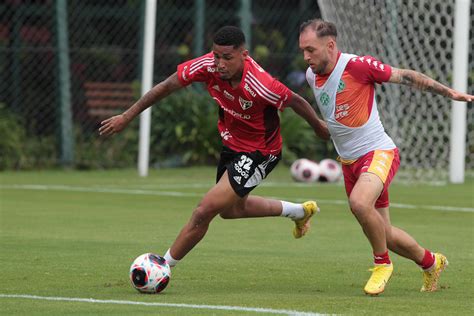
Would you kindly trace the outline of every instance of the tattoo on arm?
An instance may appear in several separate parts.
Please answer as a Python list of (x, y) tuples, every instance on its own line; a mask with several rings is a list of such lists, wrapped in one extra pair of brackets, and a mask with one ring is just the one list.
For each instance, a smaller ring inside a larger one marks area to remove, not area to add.
[(411, 70), (393, 68), (392, 78), (390, 78), (390, 82), (398, 83), (413, 87), (422, 91), (426, 91), (445, 96), (450, 97), (451, 95), (450, 88), (423, 74), (419, 72)]
[(131, 120), (135, 117), (140, 113), (160, 100), (182, 87), (179, 81), (176, 73), (166, 79), (155, 86), (143, 96), (124, 113), (127, 120)]

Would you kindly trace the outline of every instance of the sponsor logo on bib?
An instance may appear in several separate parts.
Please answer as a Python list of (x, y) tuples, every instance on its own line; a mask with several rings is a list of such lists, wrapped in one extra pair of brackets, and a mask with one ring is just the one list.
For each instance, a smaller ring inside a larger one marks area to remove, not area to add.
[(343, 80), (341, 79), (339, 82), (337, 91), (338, 93), (344, 90), (346, 86)]
[(322, 106), (328, 106), (330, 99), (329, 95), (325, 92), (322, 92), (319, 98), (319, 100)]

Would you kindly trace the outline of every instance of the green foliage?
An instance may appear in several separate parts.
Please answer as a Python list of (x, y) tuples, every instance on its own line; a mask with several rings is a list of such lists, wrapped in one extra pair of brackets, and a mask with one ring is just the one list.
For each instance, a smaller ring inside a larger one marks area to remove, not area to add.
[[(0, 170), (11, 169), (19, 169), (26, 170), (38, 168), (52, 168), (58, 166), (59, 150), (56, 135), (28, 135), (24, 128), (24, 124), (1, 104), (0, 105), (0, 149)], [(135, 120), (128, 128), (118, 135), (107, 138), (100, 138), (96, 130), (92, 131), (85, 131), (79, 128), (75, 129), (75, 164), (77, 168), (82, 169), (124, 167), (130, 167), (135, 165), (137, 157), (138, 147), (138, 125)]]
[(254, 31), (255, 42), (260, 44), (257, 46), (263, 46), (270, 47), (273, 53), (279, 53), (283, 51), (285, 46), (286, 40), (282, 33), (278, 30), (274, 29), (269, 30), (264, 28), (260, 26), (257, 26)]
[(75, 155), (76, 167), (80, 169), (86, 169), (132, 167), (136, 165), (138, 150), (138, 120), (134, 120), (123, 132), (106, 138), (100, 137), (97, 130), (94, 130), (92, 134), (83, 132), (79, 129), (75, 130), (76, 140)]
[[(137, 118), (124, 130), (120, 133), (109, 137), (100, 137), (98, 133), (98, 125), (92, 130), (76, 127), (75, 132), (75, 164), (78, 169), (105, 169), (110, 168), (133, 167), (136, 165), (138, 150), (139, 119)], [(132, 87), (137, 100), (139, 98), (141, 86), (139, 80), (132, 81)]]
[(180, 44), (176, 49), (176, 53), (180, 56), (184, 57), (189, 55), (191, 50), (190, 49), (188, 45), (184, 44)]
[[(192, 89), (185, 89), (166, 98), (152, 108), (152, 118), (151, 143), (150, 151), (151, 165), (162, 167), (185, 165), (212, 165), (217, 162), (221, 148), (221, 140), (217, 130), (218, 107), (208, 95)], [(0, 169), (19, 169), (50, 168), (58, 166), (59, 149), (55, 135), (45, 135), (39, 136), (27, 135), (22, 123), (2, 106), (0, 106), (0, 134), (5, 136), (0, 139)], [(80, 169), (135, 167), (138, 153), (138, 118), (121, 133), (107, 138), (99, 137), (97, 129), (88, 130), (75, 126), (75, 166)], [(303, 119), (289, 109), (281, 113), (281, 129), (283, 140), (283, 161), (289, 164), (296, 159), (303, 157), (316, 160), (326, 157), (327, 151), (326, 143), (316, 138), (313, 131)]]
[(266, 61), (270, 54), (270, 51), (268, 47), (264, 45), (256, 45), (253, 52), (253, 55), (255, 59), (262, 63), (266, 62)]
[(217, 130), (218, 108), (214, 101), (206, 94), (199, 93), (192, 89), (188, 88), (172, 95), (166, 98), (153, 107), (152, 116), (151, 149), (150, 155), (153, 159), (152, 163), (159, 165), (173, 165), (208, 164), (217, 160), (221, 147), (221, 141)]
[(0, 135), (3, 135), (0, 139), (0, 170), (9, 169), (22, 169), (45, 168), (53, 167), (57, 161), (57, 155), (56, 142), (54, 136), (39, 136), (27, 135), (24, 125), (19, 118), (6, 109), (4, 105), (0, 103)]
[(32, 137), (28, 136), (23, 147), (22, 155), (20, 160), (19, 169), (27, 169), (44, 168), (42, 169), (51, 168), (57, 166), (59, 153), (58, 152), (57, 141), (55, 136), (51, 135), (50, 136)]
[(283, 142), (283, 163), (290, 164), (295, 160), (299, 158), (306, 158), (319, 161), (320, 160), (328, 157), (328, 146), (327, 142), (317, 137), (313, 130), (306, 121), (290, 109), (288, 109), (281, 113), (281, 131)]
[(25, 139), (25, 131), (17, 118), (10, 112), (6, 109), (4, 104), (0, 103), (0, 135), (3, 135), (0, 138), (0, 170), (18, 167), (22, 151), (22, 145)]

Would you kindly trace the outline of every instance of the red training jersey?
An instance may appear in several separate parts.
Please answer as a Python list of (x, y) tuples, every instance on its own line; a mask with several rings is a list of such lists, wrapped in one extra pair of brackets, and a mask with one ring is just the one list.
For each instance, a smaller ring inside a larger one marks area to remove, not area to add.
[[(391, 75), (391, 66), (382, 63), (372, 56), (364, 56), (362, 57), (355, 57), (350, 60), (345, 69), (341, 78), (342, 84), (344, 85), (336, 95), (335, 119), (340, 123), (349, 127), (359, 127), (365, 124), (368, 120), (372, 109), (374, 97), (375, 83), (380, 84), (389, 80)], [(319, 75), (315, 78), (317, 87), (322, 86), (328, 79), (332, 71), (328, 74), (324, 75)]]
[(249, 56), (245, 60), (241, 82), (237, 87), (233, 88), (228, 81), (221, 80), (215, 64), (212, 52), (198, 58), (190, 60), (177, 66), (177, 72), (179, 80), (184, 87), (194, 82), (204, 82), (211, 97), (217, 102), (219, 109), (218, 129), (224, 145), (237, 152), (250, 152), (259, 150), (263, 155), (280, 153), (282, 144), (279, 121), (278, 110), (283, 110), (291, 98), (292, 92), (284, 85), (274, 78), (263, 69)]

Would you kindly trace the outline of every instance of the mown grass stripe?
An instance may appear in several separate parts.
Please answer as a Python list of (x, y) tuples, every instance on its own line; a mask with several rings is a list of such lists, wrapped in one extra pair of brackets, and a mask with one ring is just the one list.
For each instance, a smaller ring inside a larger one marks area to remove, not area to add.
[[(0, 189), (11, 189), (34, 190), (44, 190), (73, 191), (81, 192), (104, 193), (110, 193), (142, 195), (147, 195), (185, 197), (202, 197), (203, 193), (194, 193), (175, 191), (152, 190), (132, 189), (106, 188), (83, 187), (62, 185), (42, 185), (34, 184), (18, 185), (12, 184), (14, 185), (0, 185)], [(468, 207), (447, 206), (439, 205), (417, 205), (391, 202), (392, 207), (407, 209), (425, 209), (443, 211), (474, 212), (474, 208)], [(334, 200), (318, 199), (318, 202), (337, 205), (343, 205), (347, 204), (347, 200)], [(277, 199), (290, 199), (295, 200), (294, 198), (288, 198), (279, 196), (281, 197), (270, 197)], [(296, 200), (305, 201), (312, 198), (296, 198)]]

